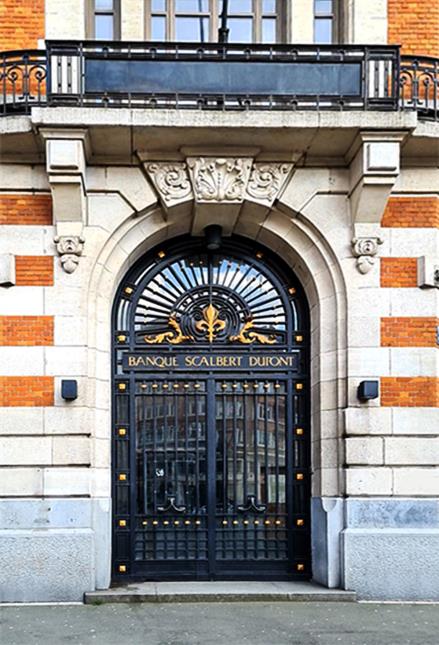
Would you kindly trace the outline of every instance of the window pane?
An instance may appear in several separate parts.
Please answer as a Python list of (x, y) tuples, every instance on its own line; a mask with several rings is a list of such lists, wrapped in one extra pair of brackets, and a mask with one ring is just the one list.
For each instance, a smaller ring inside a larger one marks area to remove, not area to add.
[(332, 0), (315, 0), (315, 12), (317, 15), (320, 14), (331, 14), (333, 9), (332, 4), (333, 6)]
[(252, 4), (253, 4), (252, 0), (229, 0), (228, 12), (229, 14), (238, 13), (251, 13), (253, 10)]
[(112, 11), (113, 9), (113, 0), (95, 0), (95, 10), (108, 10)]
[(152, 40), (166, 40), (166, 17), (154, 16), (151, 21), (151, 36)]
[(209, 4), (208, 0), (176, 0), (175, 4), (175, 8), (176, 12), (183, 13), (187, 13), (208, 12), (209, 8)]
[(167, 7), (166, 6), (166, 0), (152, 0), (151, 9), (152, 12), (162, 12), (166, 11)]
[(97, 14), (95, 17), (95, 39), (109, 40), (113, 39), (113, 15), (101, 15)]
[(253, 20), (250, 18), (231, 18), (228, 22), (228, 26), (230, 30), (229, 41), (236, 43), (247, 43), (252, 42), (253, 38)]
[(262, 19), (262, 43), (276, 43), (276, 18), (270, 18), (268, 19)]
[(176, 40), (187, 41), (192, 41), (207, 42), (209, 39), (209, 18), (203, 18), (177, 17), (175, 23), (175, 32)]
[(314, 38), (316, 43), (328, 44), (332, 43), (332, 19), (325, 19), (315, 19), (315, 31)]
[(262, 0), (262, 12), (265, 14), (276, 13), (276, 0)]

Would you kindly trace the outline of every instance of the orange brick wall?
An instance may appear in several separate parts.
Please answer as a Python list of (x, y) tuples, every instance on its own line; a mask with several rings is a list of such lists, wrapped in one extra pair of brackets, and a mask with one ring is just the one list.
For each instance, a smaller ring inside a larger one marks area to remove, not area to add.
[(44, 17), (44, 0), (0, 0), (0, 51), (18, 49), (33, 49), (37, 47), (37, 40), (45, 38)]
[(51, 195), (22, 195), (0, 194), (0, 225), (52, 225), (52, 200)]
[(388, 347), (436, 347), (437, 343), (436, 336), (439, 319), (435, 317), (392, 317), (390, 318), (381, 318), (381, 346)]
[(431, 377), (381, 377), (381, 406), (408, 407), (439, 407), (439, 378)]
[(54, 282), (54, 260), (53, 256), (16, 256), (15, 264), (16, 272), (16, 286), (53, 286)]
[(435, 197), (418, 197), (414, 198), (408, 197), (392, 197), (388, 201), (383, 217), (381, 225), (384, 227), (439, 227), (439, 198)]
[(20, 376), (16, 377), (6, 376), (0, 376), (0, 406), (24, 406), (28, 407), (43, 406), (52, 406), (54, 403), (54, 378), (50, 376)]
[(388, 0), (388, 44), (401, 44), (403, 54), (420, 54), (434, 56), (439, 56), (439, 2), (435, 0)]
[(41, 346), (54, 344), (54, 320), (53, 316), (0, 316), (0, 345), (5, 346)]
[(417, 287), (417, 258), (403, 258), (381, 258), (380, 263), (380, 286), (383, 287), (404, 288)]

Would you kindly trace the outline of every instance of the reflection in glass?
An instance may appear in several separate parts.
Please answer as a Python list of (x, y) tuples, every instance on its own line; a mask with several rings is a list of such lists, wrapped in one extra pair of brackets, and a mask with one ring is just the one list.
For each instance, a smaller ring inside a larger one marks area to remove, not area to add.
[(113, 39), (113, 15), (103, 15), (97, 14), (95, 17), (95, 39), (100, 40), (109, 40)]
[(263, 14), (274, 14), (276, 11), (276, 0), (262, 0), (262, 10)]
[(332, 44), (332, 20), (328, 18), (316, 18), (315, 21), (314, 35), (314, 39), (316, 43), (327, 44)]
[(236, 43), (248, 43), (252, 42), (253, 38), (253, 18), (230, 18), (228, 22), (228, 26), (230, 30), (229, 37), (229, 42)]
[(315, 0), (315, 14), (318, 15), (318, 14), (322, 15), (327, 14), (331, 14), (333, 9), (333, 4), (332, 0)]
[(151, 8), (152, 12), (162, 12), (166, 11), (167, 7), (166, 6), (166, 0), (152, 0), (152, 4)]
[(113, 8), (113, 0), (95, 0), (95, 10), (99, 11), (104, 10), (110, 10), (110, 12)]
[(153, 16), (151, 23), (151, 36), (153, 40), (165, 40), (166, 36), (166, 18), (161, 16)]
[(267, 43), (276, 43), (276, 18), (269, 18), (271, 19), (264, 18), (262, 21), (262, 42)]
[(175, 34), (176, 40), (187, 41), (194, 41), (205, 42), (209, 40), (209, 18), (183, 17), (176, 17), (175, 26)]

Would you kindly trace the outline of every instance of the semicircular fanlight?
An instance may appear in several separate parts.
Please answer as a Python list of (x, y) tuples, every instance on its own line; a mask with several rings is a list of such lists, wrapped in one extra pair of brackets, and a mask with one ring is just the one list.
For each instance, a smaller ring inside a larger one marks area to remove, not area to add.
[(206, 343), (253, 345), (272, 345), (286, 342), (287, 314), (284, 299), (269, 272), (251, 260), (228, 255), (195, 253), (184, 257), (172, 258), (153, 267), (143, 275), (141, 291), (135, 302), (132, 320), (136, 343), (148, 345), (168, 345)]

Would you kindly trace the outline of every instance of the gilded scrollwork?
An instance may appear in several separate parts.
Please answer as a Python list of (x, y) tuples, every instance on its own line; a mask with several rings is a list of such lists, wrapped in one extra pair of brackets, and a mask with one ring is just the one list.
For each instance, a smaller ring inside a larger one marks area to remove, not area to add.
[(258, 342), (262, 344), (276, 344), (276, 338), (273, 334), (267, 335), (254, 331), (250, 331), (255, 327), (253, 320), (250, 319), (246, 321), (237, 335), (230, 336), (230, 342), (238, 342), (244, 344), (251, 344), (255, 342)]
[(171, 316), (168, 322), (169, 326), (174, 329), (168, 331), (157, 334), (153, 336), (144, 336), (144, 341), (149, 344), (161, 344), (166, 341), (172, 344), (179, 344), (186, 341), (194, 340), (192, 336), (183, 334), (183, 333), (179, 324), (175, 317)]
[(205, 331), (209, 342), (212, 343), (218, 333), (226, 328), (226, 322), (220, 318), (218, 309), (211, 304), (203, 309), (203, 319), (195, 323), (195, 329), (198, 331)]

